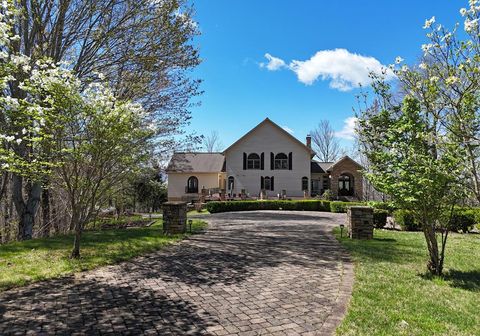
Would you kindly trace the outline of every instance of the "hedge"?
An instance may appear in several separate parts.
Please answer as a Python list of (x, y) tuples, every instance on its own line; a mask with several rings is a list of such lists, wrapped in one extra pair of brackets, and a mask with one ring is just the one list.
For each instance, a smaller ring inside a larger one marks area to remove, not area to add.
[(407, 210), (400, 209), (393, 212), (395, 223), (397, 224), (405, 231), (420, 231), (421, 229), (421, 225), (417, 222), (415, 220), (413, 215), (411, 211)]
[(366, 204), (362, 202), (350, 202), (332, 201), (334, 202), (330, 202), (330, 211), (334, 213), (345, 213), (347, 212), (347, 208), (351, 206), (365, 206)]
[(372, 207), (375, 209), (387, 210), (389, 215), (393, 214), (393, 212), (397, 209), (393, 206), (392, 202), (372, 201), (369, 201), (368, 203), (367, 201), (367, 205)]
[(309, 211), (330, 211), (330, 202), (323, 200), (303, 200), (295, 201), (273, 200), (265, 200), (263, 201), (243, 201), (209, 202), (206, 204), (206, 208), (210, 213), (214, 213), (234, 211), (270, 210), (286, 210)]
[[(455, 232), (470, 232), (476, 224), (480, 223), (480, 209), (473, 209), (457, 208), (454, 212), (450, 221), (448, 224), (448, 229)], [(413, 216), (412, 212), (407, 210), (395, 210), (394, 215), (395, 223), (399, 225), (403, 230), (408, 231), (421, 231), (421, 224), (416, 221)]]
[(478, 209), (463, 209), (459, 210), (455, 210), (452, 216), (451, 220), (449, 224), (449, 229), (452, 231), (461, 232), (465, 233), (471, 231), (477, 222), (479, 218), (479, 213)]
[(389, 213), (389, 211), (388, 210), (380, 209), (374, 209), (373, 216), (373, 220), (375, 228), (384, 228), (387, 222), (387, 217)]

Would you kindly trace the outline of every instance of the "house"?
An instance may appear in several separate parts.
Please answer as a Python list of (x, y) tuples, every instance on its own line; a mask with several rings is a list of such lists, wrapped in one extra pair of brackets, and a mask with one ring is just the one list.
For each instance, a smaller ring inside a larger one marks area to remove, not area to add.
[(234, 198), (302, 198), (320, 195), (329, 188), (335, 198), (342, 197), (360, 199), (362, 195), (362, 176), (360, 172), (361, 166), (347, 155), (335, 162), (321, 162), (314, 160), (315, 153), (311, 147), (311, 137), (307, 136), (305, 144), (300, 141), (271, 120), (267, 118), (222, 152), (213, 153), (195, 152), (178, 152), (174, 153), (166, 170), (168, 177), (168, 200), (173, 201), (194, 201), (202, 197), (215, 199)]

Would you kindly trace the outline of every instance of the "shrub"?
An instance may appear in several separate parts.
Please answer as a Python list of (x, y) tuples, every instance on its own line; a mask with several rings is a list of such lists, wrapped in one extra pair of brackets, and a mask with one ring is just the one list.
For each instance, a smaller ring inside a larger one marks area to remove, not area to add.
[(451, 231), (462, 232), (468, 232), (472, 230), (476, 222), (476, 218), (478, 211), (471, 209), (461, 209), (459, 210), (455, 210), (453, 214), (449, 224), (449, 228)]
[(333, 199), (333, 194), (331, 190), (328, 189), (324, 191), (321, 197), (323, 199), (328, 201), (332, 201)]
[(385, 227), (387, 221), (387, 217), (389, 213), (389, 211), (388, 210), (380, 209), (374, 209), (373, 215), (373, 219), (375, 228), (381, 228)]
[(396, 210), (392, 203), (390, 202), (373, 201), (369, 201), (368, 203), (367, 201), (367, 205), (373, 207), (374, 209), (378, 209), (387, 210), (388, 212), (388, 214), (394, 214), (392, 213)]
[(238, 201), (216, 202), (208, 202), (206, 205), (207, 210), (212, 213), (235, 211), (269, 210), (286, 210), (309, 211), (330, 211), (330, 202), (321, 200), (303, 200), (297, 201), (275, 200), (265, 200), (263, 201)]
[(404, 231), (420, 231), (421, 229), (421, 225), (416, 221), (415, 220), (413, 215), (411, 211), (400, 209), (395, 211), (394, 212), (394, 217), (395, 223), (399, 225)]
[(335, 202), (330, 202), (330, 211), (336, 213), (346, 213), (347, 211), (347, 207), (351, 206), (355, 206), (359, 205), (361, 206), (365, 205), (365, 203), (359, 202), (349, 202), (333, 201)]

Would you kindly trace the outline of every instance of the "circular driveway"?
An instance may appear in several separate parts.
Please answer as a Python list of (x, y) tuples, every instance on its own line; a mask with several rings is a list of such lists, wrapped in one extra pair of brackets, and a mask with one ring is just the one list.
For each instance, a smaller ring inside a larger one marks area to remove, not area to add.
[(320, 212), (254, 211), (201, 216), (211, 224), (206, 233), (193, 236), (179, 244), (118, 265), (110, 266), (60, 279), (42, 282), (0, 294), (0, 335), (30, 332), (34, 334), (100, 334), (131, 335), (148, 334), (171, 335), (331, 335), (342, 318), (350, 296), (353, 278), (353, 267), (346, 253), (330, 233), (332, 227), (345, 221), (345, 215)]

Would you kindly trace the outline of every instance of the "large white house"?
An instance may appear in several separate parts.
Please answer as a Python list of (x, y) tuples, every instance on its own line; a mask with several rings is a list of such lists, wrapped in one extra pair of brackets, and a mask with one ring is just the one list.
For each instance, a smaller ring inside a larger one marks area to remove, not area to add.
[(201, 196), (214, 199), (274, 197), (301, 198), (320, 195), (329, 188), (334, 197), (360, 198), (362, 194), (362, 177), (359, 171), (361, 166), (346, 155), (335, 162), (320, 162), (313, 159), (315, 153), (311, 147), (311, 138), (307, 136), (305, 144), (267, 118), (222, 152), (215, 153), (195, 152), (175, 152), (166, 170), (168, 175), (168, 197), (170, 201), (190, 201), (199, 199)]

